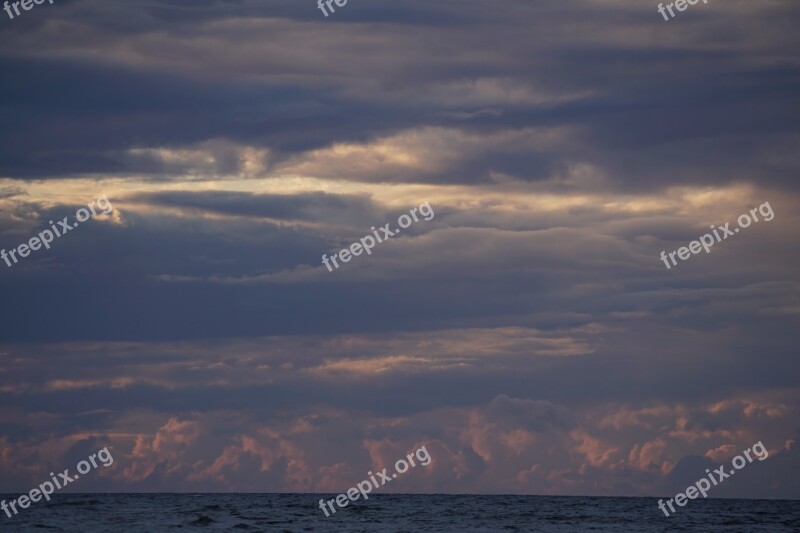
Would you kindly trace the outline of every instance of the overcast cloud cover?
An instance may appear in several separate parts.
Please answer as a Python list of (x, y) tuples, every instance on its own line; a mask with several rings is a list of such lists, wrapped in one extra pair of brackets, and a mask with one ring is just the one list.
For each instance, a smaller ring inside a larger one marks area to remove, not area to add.
[[(710, 0), (665, 23), (652, 2), (581, 0), (353, 0), (325, 19), (312, 0), (125, 0), (55, 0), (0, 24), (0, 248), (12, 249), (104, 193), (114, 205), (114, 215), (91, 220), (11, 268), (0, 262), (0, 492), (24, 491), (105, 445), (116, 463), (81, 480), (78, 491), (340, 491), (425, 444), (434, 462), (406, 474), (384, 492), (654, 495), (673, 493), (760, 440), (771, 455), (715, 489), (712, 497), (800, 498), (799, 279), (800, 64), (799, 3), (789, 0)], [(320, 258), (332, 254), (427, 200), (436, 215), (330, 273)], [(776, 214), (667, 271), (658, 254), (676, 249), (767, 201)]]

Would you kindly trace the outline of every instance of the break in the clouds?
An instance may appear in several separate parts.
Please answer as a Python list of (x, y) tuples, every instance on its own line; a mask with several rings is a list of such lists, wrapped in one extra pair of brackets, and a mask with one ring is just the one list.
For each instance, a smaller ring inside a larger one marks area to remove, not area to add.
[[(391, 487), (400, 492), (650, 495), (673, 493), (760, 440), (771, 454), (716, 490), (714, 496), (796, 497), (799, 435), (796, 341), (800, 288), (797, 272), (798, 193), (798, 7), (790, 1), (710, 3), (666, 24), (652, 5), (636, 2), (411, 1), (353, 4), (325, 20), (313, 2), (132, 1), (63, 1), (0, 25), (0, 132), (0, 248), (12, 249), (103, 193), (114, 203), (114, 215), (87, 221), (79, 231), (7, 268), (0, 262), (0, 491), (26, 490), (43, 475), (107, 445), (116, 463), (80, 485), (83, 491), (340, 491), (422, 444), (435, 460)], [(330, 273), (320, 260), (427, 201), (436, 215)], [(668, 271), (658, 257), (766, 202), (776, 214)]]

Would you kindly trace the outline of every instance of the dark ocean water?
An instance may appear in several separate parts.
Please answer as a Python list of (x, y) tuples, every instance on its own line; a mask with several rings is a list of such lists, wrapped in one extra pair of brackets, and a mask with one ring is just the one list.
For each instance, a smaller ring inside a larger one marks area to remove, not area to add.
[[(97, 494), (75, 495), (54, 495), (52, 502), (38, 502), (11, 519), (0, 513), (0, 531), (145, 532), (186, 530), (227, 531), (354, 531), (476, 531), (486, 532), (503, 531), (609, 532), (632, 531), (642, 532), (685, 531), (800, 531), (800, 501), (738, 500), (712, 499), (691, 501), (671, 518), (666, 518), (659, 509), (655, 498), (620, 498), (513, 496), (421, 495), (371, 495), (367, 501), (359, 500), (327, 518), (317, 505), (321, 497), (332, 498), (336, 495), (306, 494)], [(19, 495), (5, 495), (6, 501)]]

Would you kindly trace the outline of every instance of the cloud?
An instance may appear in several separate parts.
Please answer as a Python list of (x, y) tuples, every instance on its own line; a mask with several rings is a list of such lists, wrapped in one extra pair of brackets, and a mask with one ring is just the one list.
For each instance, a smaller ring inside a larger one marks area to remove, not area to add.
[[(800, 284), (796, 268), (798, 139), (796, 3), (779, 0), (705, 4), (666, 25), (652, 7), (627, 0), (527, 4), (515, 0), (442, 2), (415, 0), (352, 5), (326, 20), (313, 6), (287, 0), (238, 2), (134, 0), (119, 5), (87, 0), (30, 12), (0, 34), (0, 67), (12, 74), (0, 87), (0, 249), (9, 251), (103, 193), (116, 210), (10, 267), (0, 266), (0, 404), (0, 490), (24, 490), (108, 444), (116, 462), (79, 486), (82, 491), (339, 491), (424, 444), (434, 458), (430, 466), (412, 470), (388, 490), (396, 492), (653, 495), (684, 488), (712, 464), (763, 440), (771, 454), (714, 495), (796, 498), (798, 375), (795, 334)], [(658, 258), (766, 201), (776, 210), (774, 220), (757, 224), (668, 271)], [(320, 257), (333, 254), (423, 202), (429, 202), (436, 214), (329, 273)]]

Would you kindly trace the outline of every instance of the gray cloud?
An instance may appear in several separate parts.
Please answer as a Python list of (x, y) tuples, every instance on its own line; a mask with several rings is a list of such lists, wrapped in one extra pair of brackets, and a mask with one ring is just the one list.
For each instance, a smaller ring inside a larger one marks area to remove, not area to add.
[[(717, 495), (797, 498), (796, 318), (800, 310), (797, 268), (798, 193), (797, 6), (789, 1), (708, 3), (665, 25), (653, 8), (629, 1), (548, 3), (411, 0), (348, 6), (326, 21), (310, 2), (129, 1), (122, 5), (86, 0), (39, 8), (2, 27), (0, 67), (11, 74), (0, 89), (0, 249), (11, 250), (102, 192), (114, 202), (115, 217), (89, 222), (10, 268), (0, 261), (0, 447), (0, 490), (23, 490), (46, 473), (108, 443), (119, 463), (80, 487), (86, 490), (338, 490), (425, 442), (436, 462), (430, 470), (415, 472), (398, 491), (653, 495), (686, 488), (706, 466), (762, 439), (772, 454)], [(759, 223), (668, 271), (659, 252), (675, 250), (764, 201), (771, 201), (776, 219)], [(437, 215), (329, 273), (320, 260), (428, 200)]]

